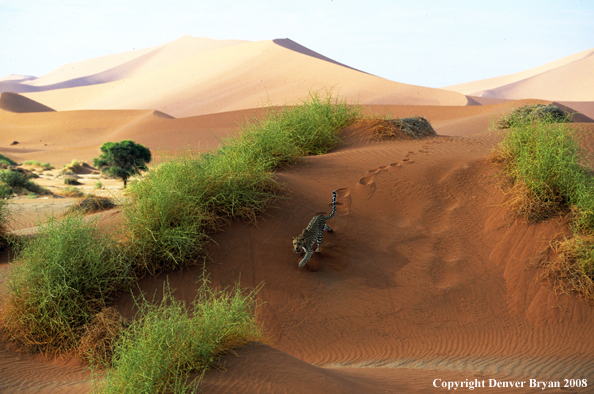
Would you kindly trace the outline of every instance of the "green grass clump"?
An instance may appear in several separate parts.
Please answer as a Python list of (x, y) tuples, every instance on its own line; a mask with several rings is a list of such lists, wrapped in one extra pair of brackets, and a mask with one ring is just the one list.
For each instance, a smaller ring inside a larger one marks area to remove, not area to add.
[(594, 229), (594, 183), (588, 170), (581, 165), (584, 156), (575, 131), (570, 125), (538, 122), (515, 126), (505, 137), (498, 149), (499, 159), (505, 163), (504, 172), (511, 178), (515, 186), (523, 190), (527, 197), (517, 200), (520, 214), (531, 221), (538, 221), (557, 214), (572, 207), (575, 212), (575, 227), (583, 229)]
[(2, 320), (5, 334), (28, 350), (52, 354), (62, 353), (75, 349), (82, 334), (82, 328), (89, 323), (92, 317), (103, 309), (114, 292), (130, 284), (133, 277), (130, 264), (122, 255), (114, 238), (99, 231), (95, 222), (89, 221), (78, 215), (69, 215), (59, 221), (51, 217), (45, 224), (39, 226), (38, 236), (16, 245), (17, 255), (7, 282), (10, 291), (2, 301)]
[(561, 292), (575, 291), (589, 301), (594, 301), (594, 179), (590, 169), (583, 166), (585, 154), (581, 148), (576, 130), (567, 123), (554, 123), (554, 118), (547, 118), (543, 121), (526, 122), (514, 125), (506, 135), (493, 157), (503, 164), (503, 171), (512, 183), (511, 196), (507, 205), (530, 222), (540, 221), (553, 216), (568, 214), (571, 221), (574, 237), (559, 243), (555, 246), (559, 259), (544, 263), (544, 274)]
[(252, 223), (278, 195), (281, 187), (274, 181), (272, 171), (282, 165), (293, 162), (298, 156), (325, 153), (338, 143), (337, 131), (359, 117), (359, 110), (338, 102), (329, 95), (322, 98), (316, 94), (311, 94), (308, 101), (292, 108), (272, 109), (265, 119), (253, 121), (242, 126), (239, 137), (225, 141), (225, 145), (213, 153), (199, 154), (188, 154), (174, 157), (146, 173), (142, 180), (131, 184), (127, 191), (134, 201), (123, 209), (133, 249), (137, 254), (139, 269), (154, 275), (162, 270), (180, 267), (198, 256), (203, 255), (210, 240), (209, 235), (230, 219), (242, 219)]
[(12, 166), (17, 165), (17, 163), (11, 159), (1, 154), (0, 155), (0, 164), (3, 164), (7, 166)]
[(64, 197), (72, 197), (77, 198), (84, 197), (84, 193), (78, 188), (74, 186), (68, 186), (58, 192), (57, 194)]
[(189, 154), (184, 156), (178, 156), (149, 171), (140, 182), (132, 182), (128, 188), (128, 194), (133, 198), (133, 202), (124, 206), (123, 210), (130, 235), (131, 250), (135, 251), (139, 270), (155, 275), (163, 270), (182, 267), (192, 259), (204, 254), (210, 239), (208, 235), (219, 229), (224, 220), (231, 218), (243, 218), (251, 221), (272, 201), (279, 187), (269, 174), (261, 169), (245, 165), (245, 157), (239, 156), (235, 161), (231, 155), (222, 156), (198, 155)]
[(29, 160), (22, 163), (22, 165), (40, 167), (44, 170), (50, 170), (56, 168), (49, 163), (45, 162), (40, 162), (36, 160)]
[(257, 290), (247, 293), (243, 291), (237, 286), (230, 291), (213, 290), (206, 279), (198, 289), (197, 296), (189, 306), (182, 301), (175, 299), (168, 285), (164, 286), (162, 302), (149, 302), (142, 298), (137, 304), (139, 311), (136, 319), (127, 330), (123, 331), (115, 347), (111, 365), (107, 372), (105, 379), (98, 388), (99, 393), (176, 393), (195, 392), (198, 384), (207, 369), (215, 365), (219, 356), (229, 350), (263, 338), (262, 331), (255, 319), (256, 295)]
[(325, 96), (311, 91), (309, 97), (294, 107), (271, 108), (264, 119), (254, 119), (241, 125), (241, 134), (235, 139), (227, 141), (225, 145), (218, 153), (223, 154), (230, 151), (250, 157), (252, 161), (257, 162), (271, 170), (293, 161), (299, 156), (324, 154), (337, 145), (340, 140), (336, 132), (352, 123), (361, 116), (359, 107), (350, 106), (334, 97), (328, 92)]
[(8, 242), (7, 243), (8, 225), (10, 218), (10, 212), (8, 208), (8, 203), (7, 199), (8, 195), (4, 196), (0, 194), (0, 250), (7, 246)]
[(117, 206), (110, 198), (99, 196), (88, 196), (79, 200), (68, 209), (68, 213), (76, 212), (80, 212), (84, 214), (98, 212), (111, 209)]
[(571, 123), (571, 116), (567, 114), (560, 108), (552, 104), (545, 105), (543, 104), (537, 104), (535, 105), (526, 105), (519, 108), (515, 108), (508, 113), (501, 117), (495, 125), (495, 128), (500, 129), (506, 129), (521, 126), (525, 124), (537, 122), (552, 123)]
[(81, 184), (75, 177), (71, 176), (67, 176), (63, 178), (63, 180), (64, 184), (69, 185), (81, 185)]
[(4, 189), (8, 189), (10, 193), (23, 194), (28, 194), (29, 191), (37, 194), (49, 194), (48, 190), (36, 184), (30, 180), (28, 175), (25, 173), (8, 169), (0, 170), (0, 185), (4, 186)]

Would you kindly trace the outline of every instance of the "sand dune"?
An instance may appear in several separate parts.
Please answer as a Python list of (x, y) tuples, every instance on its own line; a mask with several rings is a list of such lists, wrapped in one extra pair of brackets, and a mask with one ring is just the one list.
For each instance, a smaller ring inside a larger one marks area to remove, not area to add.
[[(590, 76), (582, 69), (590, 67), (593, 51), (585, 52), (518, 75), (469, 84), (459, 93), (392, 82), (348, 67), (287, 39), (257, 42), (208, 40), (186, 37), (168, 44), (65, 66), (41, 78), (13, 76), (0, 79), (0, 87), (14, 86), (37, 91), (21, 94), (5, 93), (0, 96), (0, 152), (16, 161), (37, 160), (60, 166), (76, 159), (90, 163), (104, 142), (130, 139), (149, 147), (155, 156), (190, 148), (204, 151), (218, 147), (226, 137), (237, 135), (239, 122), (262, 115), (262, 97), (268, 97), (276, 104), (289, 103), (312, 89), (334, 86), (335, 93), (364, 104), (363, 113), (406, 117), (420, 114), (431, 122), (439, 135), (423, 139), (376, 141), (361, 121), (343, 130), (343, 143), (326, 155), (305, 158), (301, 164), (278, 171), (278, 179), (287, 187), (287, 195), (256, 226), (234, 221), (215, 237), (209, 252), (216, 263), (207, 266), (216, 285), (262, 286), (259, 318), (269, 338), (268, 345), (251, 345), (223, 358), (225, 368), (208, 372), (202, 387), (208, 393), (421, 393), (446, 391), (433, 385), (434, 380), (538, 380), (589, 379), (594, 375), (594, 317), (592, 307), (569, 295), (557, 295), (540, 279), (535, 263), (550, 255), (549, 242), (571, 232), (565, 223), (554, 220), (530, 226), (515, 218), (500, 205), (508, 198), (498, 187), (497, 168), (484, 158), (503, 137), (499, 131), (487, 131), (494, 120), (514, 106), (555, 101), (582, 114), (574, 117), (582, 131), (582, 147), (594, 154), (594, 98), (589, 98)], [(75, 356), (56, 361), (18, 353), (0, 341), (0, 393), (90, 393), (89, 373)], [(332, 189), (338, 192), (337, 216), (328, 224), (336, 231), (325, 235), (322, 252), (314, 255), (305, 270), (296, 267), (300, 257), (292, 251), (291, 241), (317, 212), (329, 210)], [(168, 280), (177, 297), (191, 301), (203, 269), (196, 267), (141, 280), (138, 289), (152, 294)], [(546, 100), (525, 99), (512, 101), (481, 91), (537, 92), (541, 83), (559, 95)], [(134, 315), (134, 303), (130, 294), (121, 294), (114, 304), (128, 318)], [(121, 223), (120, 211), (108, 211), (100, 225)], [(582, 84), (556, 88), (547, 77), (572, 82), (571, 72)], [(8, 254), (0, 254), (0, 285), (7, 270)], [(484, 388), (481, 392), (509, 392), (499, 388)], [(541, 388), (525, 388), (521, 392), (542, 392)], [(547, 389), (548, 393), (568, 392), (560, 389)]]
[[(149, 110), (93, 110), (23, 113), (36, 106), (27, 98), (14, 94), (4, 93), (2, 97), (10, 97), (13, 103), (18, 103), (15, 113), (0, 109), (0, 122), (4, 130), (0, 135), (0, 153), (18, 162), (33, 160), (48, 162), (55, 166), (61, 166), (75, 159), (90, 163), (100, 153), (99, 148), (104, 142), (131, 139), (150, 148), (157, 159), (160, 152), (188, 149), (208, 150), (219, 146), (222, 140), (237, 133), (238, 125), (253, 117), (261, 116), (262, 110), (251, 109), (183, 118), (173, 118), (162, 112)], [(485, 131), (490, 125), (493, 118), (500, 115), (514, 106), (538, 102), (533, 100), (482, 106), (427, 106), (379, 105), (365, 106), (364, 112), (370, 114), (381, 114), (405, 117), (427, 113), (431, 122), (439, 133), (451, 135), (469, 135)], [(19, 144), (11, 145), (15, 140)]]
[[(269, 336), (271, 346), (251, 346), (225, 358), (225, 372), (215, 370), (207, 375), (203, 388), (212, 393), (247, 392), (331, 393), (440, 392), (432, 386), (433, 379), (559, 379), (564, 376), (587, 378), (594, 370), (594, 323), (591, 308), (573, 297), (555, 295), (547, 285), (537, 281), (539, 272), (532, 264), (547, 251), (550, 240), (570, 230), (557, 220), (530, 226), (512, 217), (500, 205), (506, 197), (497, 187), (496, 168), (483, 159), (501, 138), (500, 133), (484, 131), (487, 121), (518, 102), (481, 106), (367, 106), (368, 113), (390, 113), (397, 118), (418, 114), (432, 121), (440, 136), (419, 140), (375, 141), (366, 128), (357, 123), (344, 131), (344, 144), (325, 155), (306, 158), (305, 163), (277, 172), (290, 194), (254, 227), (236, 221), (215, 236), (210, 252), (217, 264), (207, 266), (215, 284), (228, 286), (240, 279), (243, 286), (265, 284), (259, 296), (263, 303), (259, 318)], [(149, 144), (165, 134), (180, 141), (194, 133), (203, 138), (209, 129), (218, 134), (233, 133), (235, 122), (255, 113), (251, 110), (173, 120), (151, 111), (78, 111), (23, 114), (0, 112), (2, 123), (18, 122), (33, 135), (54, 139), (55, 148), (47, 151), (46, 160), (57, 162), (66, 150), (82, 152), (82, 145), (105, 139), (97, 136), (146, 138)], [(17, 364), (11, 351), (0, 348), (0, 389), (15, 388), (14, 392), (87, 392), (91, 388), (75, 359), (55, 366), (23, 355)], [(291, 249), (290, 238), (299, 233), (315, 212), (328, 211), (332, 189), (339, 191), (337, 215), (330, 224), (335, 231), (325, 236), (322, 252), (314, 256), (306, 270), (297, 269), (298, 256)], [(202, 270), (197, 267), (183, 272), (170, 272), (140, 281), (140, 289), (152, 294), (167, 277), (178, 298), (192, 300)], [(124, 315), (133, 316), (133, 300), (124, 294), (114, 302)], [(16, 369), (39, 371), (35, 379), (25, 379)], [(71, 126), (60, 138), (54, 130), (67, 124)], [(584, 146), (591, 150), (589, 139)]]
[(155, 109), (177, 117), (183, 117), (251, 108), (268, 105), (267, 99), (276, 105), (293, 104), (300, 99), (305, 98), (310, 90), (333, 88), (334, 92), (351, 101), (364, 104), (439, 105), (466, 105), (468, 101), (464, 95), (454, 92), (398, 83), (355, 70), (307, 49), (288, 39), (251, 42), (207, 40), (188, 36), (168, 44), (151, 49), (90, 60), (60, 69), (43, 77), (23, 83), (25, 96), (60, 111), (86, 109)]
[(444, 87), (450, 90), (473, 96), (509, 99), (535, 99), (565, 101), (594, 101), (594, 49), (590, 49), (529, 70), (509, 75)]
[(0, 94), (0, 110), (19, 113), (38, 112), (50, 112), (54, 111), (54, 110), (44, 105), (15, 93), (5, 92)]

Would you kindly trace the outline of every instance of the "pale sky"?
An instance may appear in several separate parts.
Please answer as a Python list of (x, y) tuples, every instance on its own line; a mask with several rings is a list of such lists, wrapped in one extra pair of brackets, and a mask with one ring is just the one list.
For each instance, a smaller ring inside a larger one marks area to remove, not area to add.
[(594, 0), (489, 1), (479, 0), (368, 0), (364, 1), (346, 0), (194, 0), (190, 1), (114, 0), (77, 1), (25, 0), (8, 1), (0, 0), (0, 77), (12, 74), (41, 76), (66, 63), (163, 44), (186, 35), (219, 39), (238, 39), (254, 41), (287, 38), (337, 61), (366, 72), (399, 82), (432, 87), (440, 87), (523, 71), (594, 47)]

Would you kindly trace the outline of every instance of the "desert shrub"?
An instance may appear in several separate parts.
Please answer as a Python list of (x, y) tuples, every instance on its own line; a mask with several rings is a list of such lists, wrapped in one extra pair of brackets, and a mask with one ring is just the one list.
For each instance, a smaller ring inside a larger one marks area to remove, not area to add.
[(35, 160), (29, 160), (24, 162), (21, 164), (28, 166), (40, 167), (44, 170), (49, 170), (54, 169), (54, 165), (53, 167), (50, 163), (44, 162), (43, 163)]
[(3, 183), (0, 182), (0, 199), (5, 199), (9, 198), (12, 194), (13, 193), (12, 188)]
[(512, 186), (510, 196), (507, 205), (530, 222), (543, 220), (556, 215), (567, 214), (571, 220), (574, 237), (555, 244), (559, 260), (545, 262), (547, 279), (553, 283), (556, 288), (566, 292), (569, 288), (594, 302), (594, 180), (589, 169), (583, 166), (584, 160), (584, 153), (580, 146), (576, 129), (565, 123), (552, 123), (547, 120), (514, 124), (492, 157), (503, 164), (503, 173), (510, 179)]
[(7, 281), (10, 292), (2, 301), (2, 320), (5, 335), (28, 350), (52, 354), (74, 350), (83, 332), (83, 327), (91, 322), (93, 316), (101, 311), (115, 291), (126, 287), (134, 279), (130, 264), (119, 251), (118, 245), (112, 236), (100, 232), (94, 221), (87, 221), (78, 215), (68, 215), (59, 221), (50, 217), (46, 223), (40, 225), (37, 237), (24, 240), (16, 246), (16, 263), (11, 264), (11, 274)]
[(360, 107), (350, 106), (336, 98), (328, 91), (325, 96), (315, 92), (311, 92), (307, 98), (293, 107), (271, 108), (263, 119), (254, 119), (241, 125), (239, 136), (232, 140), (226, 141), (226, 145), (218, 153), (223, 154), (229, 151), (250, 157), (271, 170), (295, 160), (299, 156), (314, 155), (326, 153), (340, 142), (338, 131), (352, 123), (360, 117)]
[[(524, 216), (531, 221), (544, 219), (572, 207), (576, 208), (575, 225), (580, 228), (594, 228), (594, 184), (588, 171), (581, 165), (583, 156), (575, 130), (570, 125), (539, 122), (533, 122), (512, 128), (498, 148), (497, 155), (504, 164), (503, 170), (512, 180), (517, 188), (530, 197), (524, 201), (532, 206), (525, 210)], [(527, 208), (524, 203), (518, 207)]]
[(220, 228), (223, 220), (230, 218), (245, 218), (252, 221), (272, 201), (278, 186), (267, 172), (246, 165), (242, 159), (235, 161), (229, 156), (222, 160), (216, 157), (187, 154), (175, 157), (148, 172), (141, 181), (131, 183), (127, 191), (134, 201), (123, 206), (123, 211), (130, 236), (131, 249), (136, 256), (140, 270), (154, 275), (163, 270), (181, 267), (197, 257), (204, 254), (212, 233)]
[(7, 243), (8, 225), (10, 218), (10, 212), (8, 208), (8, 204), (7, 197), (9, 196), (0, 196), (0, 250), (7, 246), (8, 242)]
[(98, 212), (111, 209), (117, 205), (109, 198), (100, 196), (89, 196), (79, 200), (69, 208), (68, 213), (77, 212), (85, 213), (89, 213)]
[(523, 125), (527, 123), (539, 122), (550, 123), (567, 123), (571, 122), (571, 117), (558, 107), (552, 104), (547, 105), (539, 104), (534, 105), (526, 105), (519, 108), (515, 108), (500, 118), (494, 128), (505, 129)]
[[(213, 290), (205, 280), (198, 289), (197, 296), (190, 305), (175, 299), (169, 287), (165, 284), (162, 302), (149, 302), (143, 298), (137, 301), (138, 315), (129, 328), (122, 332), (116, 345), (111, 365), (98, 391), (102, 393), (159, 393), (172, 392), (177, 393), (194, 391), (206, 370), (216, 364), (217, 357), (229, 350), (262, 338), (262, 331), (255, 319), (256, 300), (255, 295), (257, 290), (246, 293), (237, 286), (229, 291)], [(197, 376), (195, 380), (190, 382), (191, 376)]]
[(81, 183), (75, 178), (71, 176), (67, 176), (63, 178), (63, 180), (64, 184), (69, 185), (80, 185)]
[(252, 223), (279, 194), (281, 188), (273, 179), (272, 171), (282, 165), (294, 161), (299, 155), (325, 153), (338, 142), (337, 131), (356, 119), (358, 111), (329, 97), (322, 98), (316, 94), (311, 94), (309, 100), (295, 107), (271, 111), (265, 119), (242, 125), (240, 137), (225, 141), (224, 146), (213, 153), (199, 154), (189, 153), (171, 158), (145, 174), (142, 180), (131, 183), (128, 193), (134, 201), (123, 209), (130, 235), (131, 250), (135, 251), (140, 269), (155, 275), (162, 270), (183, 266), (198, 256), (203, 255), (210, 240), (209, 235), (220, 228), (221, 224), (230, 219), (241, 219)]
[(78, 188), (74, 186), (69, 186), (56, 193), (59, 195), (65, 197), (73, 197), (75, 198), (84, 196), (84, 193)]
[(50, 192), (46, 189), (36, 184), (30, 180), (28, 175), (23, 172), (7, 169), (5, 170), (0, 170), (0, 183), (10, 190), (10, 193), (23, 193), (32, 192), (38, 194), (49, 194)]
[(92, 365), (97, 366), (110, 366), (114, 351), (114, 347), (124, 329), (128, 327), (130, 323), (113, 307), (106, 307), (92, 317), (90, 322), (83, 327), (83, 333), (78, 344), (78, 353)]
[(377, 138), (382, 139), (403, 137), (402, 135), (417, 139), (421, 138), (425, 136), (436, 135), (435, 131), (428, 120), (419, 116), (412, 116), (414, 117), (392, 119), (370, 118), (364, 119), (362, 120)]
[(17, 163), (11, 159), (1, 154), (0, 155), (0, 163), (5, 165), (8, 166), (12, 166), (17, 165)]
[(65, 165), (63, 169), (63, 172), (68, 171), (76, 174), (79, 173), (82, 168), (82, 163), (75, 159), (73, 159), (70, 163)]

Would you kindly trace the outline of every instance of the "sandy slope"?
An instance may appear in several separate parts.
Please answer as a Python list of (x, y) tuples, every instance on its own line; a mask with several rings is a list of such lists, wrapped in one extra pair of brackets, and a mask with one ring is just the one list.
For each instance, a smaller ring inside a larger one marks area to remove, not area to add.
[[(324, 156), (305, 158), (303, 164), (278, 172), (279, 180), (287, 185), (288, 199), (279, 202), (255, 227), (236, 222), (217, 235), (210, 252), (216, 263), (208, 266), (214, 282), (227, 287), (241, 278), (242, 286), (255, 286), (262, 282), (260, 319), (269, 336), (270, 346), (251, 346), (225, 358), (225, 371), (209, 372), (203, 387), (207, 393), (313, 392), (328, 393), (441, 392), (431, 386), (435, 378), (455, 380), (591, 378), (594, 374), (593, 309), (570, 296), (558, 296), (538, 280), (538, 271), (531, 264), (546, 255), (549, 240), (569, 230), (557, 221), (529, 226), (511, 217), (499, 204), (506, 198), (497, 187), (496, 169), (483, 159), (500, 138), (498, 132), (484, 132), (488, 121), (513, 103), (489, 106), (455, 107), (368, 106), (367, 112), (389, 112), (398, 118), (416, 113), (430, 119), (441, 136), (420, 140), (373, 141), (365, 128), (355, 125), (345, 130), (345, 143)], [(15, 392), (84, 392), (90, 389), (89, 376), (74, 359), (53, 363), (20, 355), (0, 346), (0, 389)], [(314, 255), (307, 269), (297, 269), (299, 258), (291, 248), (290, 238), (300, 232), (314, 213), (329, 210), (331, 190), (338, 190), (338, 214), (329, 224), (336, 231), (325, 235), (322, 253)], [(205, 124), (227, 130), (241, 112), (184, 119), (161, 118), (148, 111), (107, 111), (104, 122), (115, 125), (181, 122), (168, 129), (173, 136), (178, 125), (180, 136)], [(185, 272), (170, 272), (155, 279), (144, 279), (139, 286), (152, 294), (167, 277), (181, 299), (192, 299), (201, 270), (197, 267)], [(123, 294), (115, 303), (125, 315), (133, 315), (131, 298)], [(77, 134), (72, 130), (61, 140), (65, 147), (53, 150), (57, 161)], [(50, 116), (55, 113), (13, 115), (28, 123), (36, 116)], [(72, 121), (56, 121), (56, 125), (76, 122), (79, 111), (61, 114), (74, 117)], [(592, 138), (584, 140), (584, 146), (592, 151)], [(90, 120), (94, 111), (86, 111), (83, 116)], [(582, 126), (591, 133), (591, 122)], [(500, 389), (483, 390), (487, 392), (507, 392)]]
[(464, 105), (468, 102), (464, 95), (454, 92), (398, 83), (355, 70), (316, 53), (288, 39), (253, 42), (207, 40), (188, 36), (156, 48), (90, 60), (58, 70), (38, 79), (17, 83), (6, 80), (4, 89), (25, 93), (27, 97), (57, 110), (94, 109), (155, 109), (177, 117), (183, 117), (258, 107), (269, 103), (261, 100), (270, 99), (274, 105), (292, 104), (307, 95), (309, 91), (331, 87), (342, 96), (363, 104), (450, 105)]
[(565, 101), (594, 101), (594, 49), (590, 49), (526, 71), (504, 76), (450, 86), (443, 88), (469, 95), (485, 97), (513, 99), (535, 99)]

